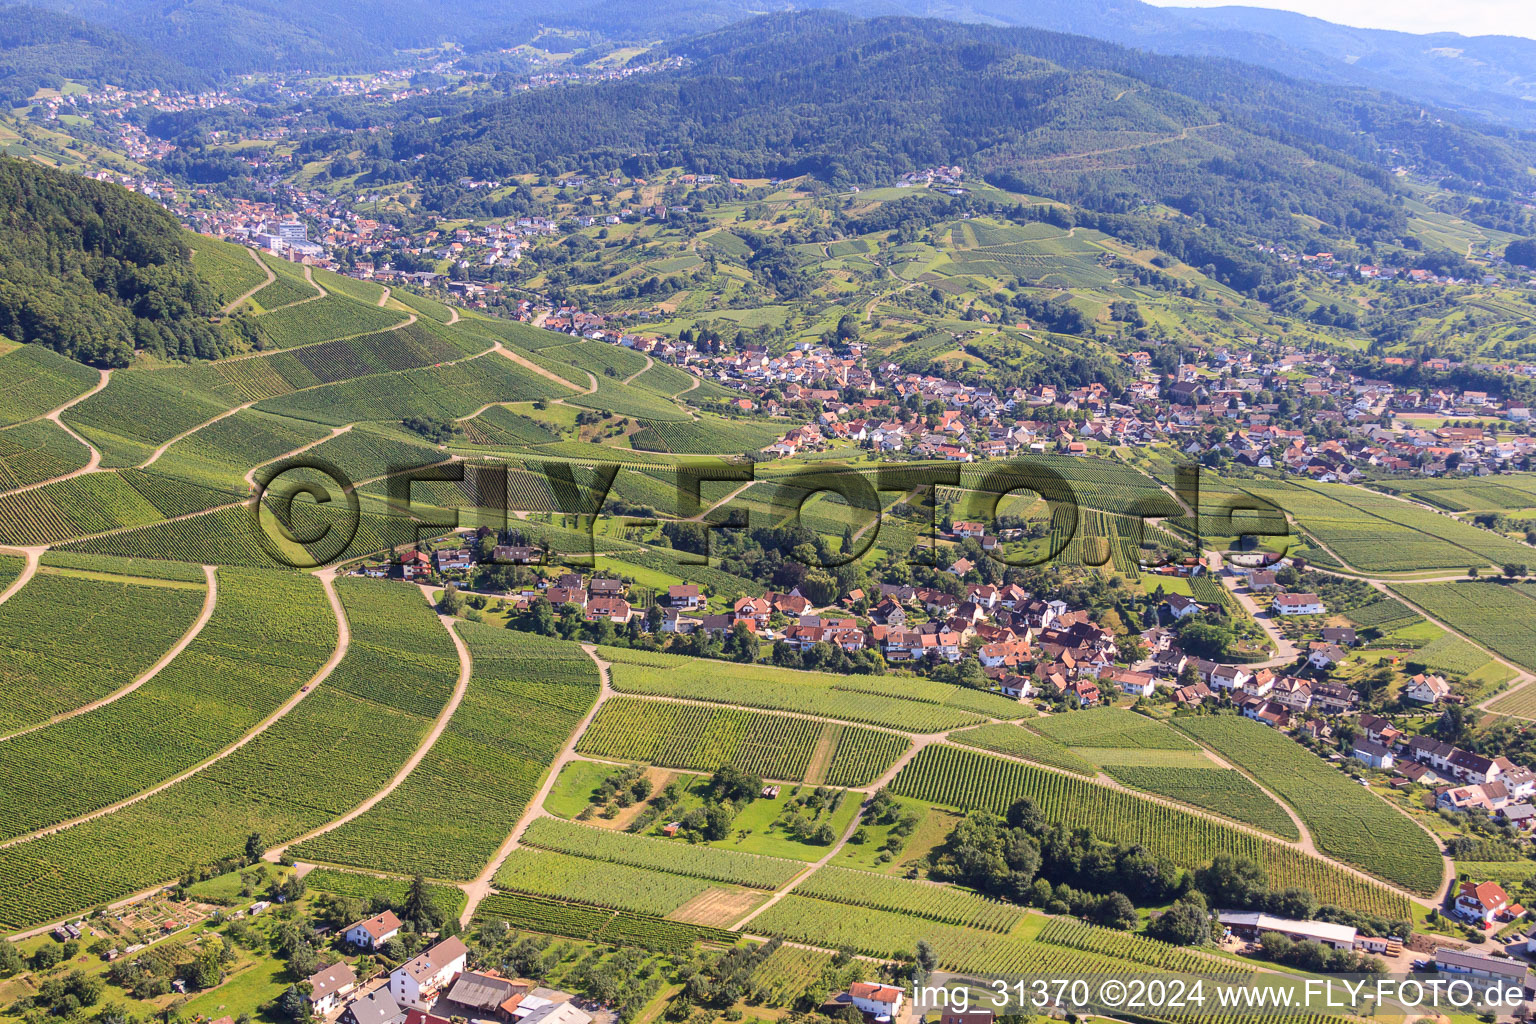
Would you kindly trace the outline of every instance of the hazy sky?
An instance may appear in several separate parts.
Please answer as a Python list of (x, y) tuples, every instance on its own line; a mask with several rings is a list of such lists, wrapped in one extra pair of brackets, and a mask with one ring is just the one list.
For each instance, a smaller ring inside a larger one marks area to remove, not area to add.
[(1235, 4), (1285, 9), (1346, 25), (1417, 32), (1453, 31), (1468, 35), (1499, 34), (1536, 38), (1536, 3), (1531, 0), (1148, 0), (1160, 6), (1203, 7)]

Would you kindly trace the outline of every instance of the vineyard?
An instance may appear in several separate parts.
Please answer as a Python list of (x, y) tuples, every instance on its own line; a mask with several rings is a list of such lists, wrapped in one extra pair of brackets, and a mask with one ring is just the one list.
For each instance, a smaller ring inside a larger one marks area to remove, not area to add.
[(0, 430), (0, 492), (44, 481), (86, 467), (89, 457), (87, 449), (54, 423), (47, 420), (39, 420)]
[(832, 967), (832, 955), (821, 951), (788, 945), (780, 945), (757, 965), (749, 979), (751, 994), (748, 999), (769, 1007), (778, 1007), (792, 1005), (827, 974), (842, 975), (826, 988), (833, 992), (841, 989), (862, 976), (862, 965), (856, 962), (836, 973)]
[(804, 868), (803, 863), (675, 841), (646, 838), (544, 817), (533, 820), (522, 837), (522, 844), (625, 865), (671, 872), (732, 884), (764, 889), (777, 888)]
[(804, 780), (819, 743), (837, 743), (827, 776), (869, 781), (890, 765), (905, 747), (907, 741), (892, 734), (805, 719), (735, 709), (634, 698), (618, 698), (608, 701), (577, 745), (578, 751), (596, 756), (646, 762), (667, 767), (712, 770), (727, 764), (776, 780)]
[(40, 561), (41, 566), (64, 570), (76, 570), (87, 573), (103, 573), (114, 576), (128, 577), (137, 580), (162, 580), (196, 584), (200, 587), (205, 586), (205, 575), (201, 565), (149, 559), (129, 559), (56, 550), (50, 550), (43, 555)]
[(1246, 823), (1287, 840), (1296, 841), (1300, 834), (1293, 821), (1276, 803), (1245, 776), (1234, 770), (1215, 766), (1107, 764), (1102, 769), (1112, 778), (1128, 787), (1160, 795)]
[[(188, 866), (242, 854), (248, 835), (258, 831), (269, 844), (281, 843), (343, 814), (383, 786), (423, 737), (425, 725), (418, 719), (321, 685), (263, 733), (224, 759), (142, 801), (85, 823), (0, 850), (0, 928), (13, 929), (79, 912), (176, 879)], [(221, 671), (235, 692), (253, 685), (249, 680), (226, 669), (214, 669), (212, 679)], [(267, 651), (283, 651), (283, 639), (268, 636)]]
[(4, 636), (5, 658), (0, 660), (0, 735), (45, 721), (52, 716), (88, 704), (133, 681), (178, 640), (196, 618), (204, 599), (204, 587), (198, 584), (140, 583), (79, 578), (44, 569), (0, 608), (0, 636)]
[(693, 699), (773, 710), (788, 710), (915, 732), (934, 732), (980, 722), (978, 715), (951, 706), (863, 693), (843, 688), (846, 677), (757, 666), (735, 665), (724, 679), (716, 668), (697, 659), (604, 647), (601, 656), (614, 664), (611, 673), (614, 688), (623, 692)]
[(24, 345), (0, 356), (0, 426), (8, 426), (41, 416), (89, 390), (98, 383), (99, 375), (97, 371), (41, 345)]
[(456, 626), (471, 652), (474, 670), (464, 698), (431, 750), (400, 786), (359, 818), (297, 846), (293, 852), (299, 858), (447, 879), (471, 879), (508, 835), (561, 746), (598, 696), (597, 670), (578, 645), (466, 622)]
[(20, 835), (111, 804), (186, 769), (238, 739), (303, 685), (333, 652), (337, 639), (335, 619), (317, 579), (288, 573), (261, 573), (225, 568), (218, 572), (218, 600), (212, 617), (195, 639), (152, 680), (108, 706), (0, 743), (0, 838)]
[(698, 422), (683, 422), (659, 420), (649, 421), (644, 428), (633, 436), (632, 443), (638, 449), (657, 452), (724, 455), (755, 451), (775, 441), (783, 431), (779, 425), (747, 421), (740, 422), (717, 417), (702, 417)]
[(1064, 917), (1056, 917), (1049, 921), (1035, 938), (1037, 942), (1076, 950), (1109, 958), (1115, 961), (1138, 964), (1157, 970), (1189, 975), (1226, 976), (1237, 982), (1250, 974), (1237, 964), (1225, 965), (1176, 946), (1119, 931), (1095, 926)]
[(836, 736), (832, 759), (822, 780), (828, 785), (853, 787), (869, 785), (893, 765), (910, 744), (904, 736), (876, 730), (847, 726), (833, 726)]
[(833, 902), (884, 910), (921, 917), (946, 924), (967, 926), (990, 932), (1007, 933), (1024, 917), (1024, 911), (1009, 904), (989, 900), (949, 886), (913, 881), (832, 866), (824, 866), (794, 888), (797, 894)]
[(1299, 814), (1320, 850), (1410, 890), (1428, 895), (1438, 890), (1442, 879), (1442, 862), (1436, 841), (1401, 812), (1283, 734), (1237, 716), (1203, 716), (1178, 719), (1178, 725), (1232, 763), (1248, 771), (1260, 783), (1288, 802)]
[(426, 367), (458, 359), (464, 354), (459, 347), (441, 338), (425, 325), (417, 324), (399, 328), (365, 333), (285, 351), (197, 365), (179, 373), (184, 385), (231, 402), (245, 402), (278, 397), (309, 388), (397, 371)]
[(1278, 505), (1349, 564), (1366, 572), (1403, 572), (1528, 560), (1530, 549), (1523, 544), (1416, 505), (1359, 488), (1340, 485), (1251, 482), (1254, 490)]
[(542, 424), (528, 417), (520, 415), (502, 406), (492, 406), (473, 419), (463, 424), (467, 439), (474, 444), (497, 446), (526, 446), (553, 442), (560, 439)]
[(1115, 748), (1195, 751), (1195, 745), (1163, 724), (1138, 713), (1114, 708), (1092, 708), (1068, 714), (1047, 716), (1032, 723), (1032, 727), (1058, 742), (1071, 747)]
[(192, 250), (191, 262), (198, 275), (212, 286), (220, 303), (228, 303), (263, 282), (266, 278), (253, 251), (239, 245), (200, 235), (186, 239)]
[(398, 311), (360, 303), (338, 296), (327, 297), (272, 311), (258, 319), (257, 324), (274, 348), (293, 349), (349, 335), (380, 331), (403, 322), (408, 315)]
[(155, 447), (233, 408), (234, 402), (190, 388), (184, 374), (179, 369), (116, 370), (107, 387), (62, 414), (65, 421), (101, 449), (103, 467), (120, 467), (137, 464), (147, 459)]
[(669, 921), (656, 917), (560, 902), (553, 899), (492, 892), (478, 905), (475, 917), (476, 922), (503, 922), (513, 929), (538, 932), (623, 946), (632, 946), (657, 952), (678, 954), (689, 952), (699, 941), (732, 945), (739, 937), (733, 933), (715, 928)]
[(345, 656), (325, 683), (373, 702), (430, 720), (442, 710), (455, 686), (459, 669), (456, 651), (445, 628), (418, 590), (385, 580), (343, 578), (335, 584), (351, 630), (351, 642)]
[(1026, 795), (1034, 800), (1048, 820), (1060, 822), (1072, 828), (1089, 827), (1103, 840), (1138, 844), (1185, 867), (1202, 867), (1218, 852), (1228, 852), (1253, 859), (1267, 869), (1272, 885), (1308, 888), (1323, 902), (1401, 916), (1408, 901), (1319, 859), (1221, 823), (1081, 779), (948, 746), (938, 745), (925, 748), (903, 769), (890, 788), (894, 794), (963, 809), (982, 809), (1002, 814), (1014, 800)]
[(1017, 725), (993, 723), (951, 734), (949, 739), (956, 743), (1004, 754), (1088, 776), (1095, 774), (1096, 768), (1069, 750), (1062, 744)]
[(258, 407), (268, 411), (335, 426), (362, 421), (398, 421), (411, 416), (456, 419), (473, 413), (487, 404), (560, 397), (570, 393), (564, 388), (504, 358), (492, 354), (440, 365), (399, 371), (327, 385), (263, 401)]
[(500, 889), (532, 895), (551, 897), (609, 908), (657, 916), (665, 916), (711, 888), (711, 883), (679, 874), (651, 870), (531, 848), (520, 848), (512, 851), (496, 875), (494, 884)]
[(1536, 607), (1531, 592), (1524, 586), (1499, 584), (1492, 582), (1454, 582), (1430, 584), (1394, 584), (1394, 588), (1404, 597), (1451, 627), (1512, 661), (1529, 669), (1536, 670), (1536, 635), (1530, 626)]
[[(369, 901), (373, 899), (384, 900), (395, 906), (403, 905), (411, 883), (403, 879), (386, 878), (354, 872), (327, 868), (315, 868), (303, 877), (307, 889)], [(428, 883), (427, 889), (435, 905), (447, 915), (456, 917), (462, 910), (466, 899), (463, 890), (455, 886)]]

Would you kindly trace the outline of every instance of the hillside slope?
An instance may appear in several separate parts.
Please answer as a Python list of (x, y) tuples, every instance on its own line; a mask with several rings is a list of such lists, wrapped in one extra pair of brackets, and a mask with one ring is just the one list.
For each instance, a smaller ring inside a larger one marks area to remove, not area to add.
[(231, 351), (227, 336), (208, 320), (219, 310), (211, 289), (194, 274), (178, 222), (151, 200), (114, 185), (8, 158), (0, 158), (0, 332), (18, 342), (42, 344), (82, 361), (102, 366), (127, 366), (136, 347), (174, 358), (213, 358)]

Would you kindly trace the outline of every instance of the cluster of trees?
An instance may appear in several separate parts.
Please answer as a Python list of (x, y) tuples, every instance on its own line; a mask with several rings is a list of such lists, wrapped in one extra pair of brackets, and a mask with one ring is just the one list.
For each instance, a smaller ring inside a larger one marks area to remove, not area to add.
[(886, 838), (876, 857), (876, 863), (888, 863), (901, 851), (921, 820), (920, 815), (909, 811), (903, 811), (902, 806), (882, 788), (875, 795), (864, 809), (861, 818), (861, 824), (849, 838), (849, 842), (860, 845), (870, 841), (868, 826), (890, 826)]
[(1051, 913), (1073, 913), (1109, 927), (1130, 928), (1137, 922), (1136, 905), (1159, 905), (1190, 890), (1191, 880), (1185, 872), (1141, 847), (1100, 842), (1088, 829), (1071, 830), (1047, 823), (1032, 800), (1023, 798), (1011, 805), (1005, 818), (982, 812), (972, 813), (952, 830), (934, 863), (934, 875), (952, 879), (999, 898), (1042, 907)]
[[(1032, 800), (1023, 798), (1011, 805), (1004, 817), (975, 811), (957, 825), (931, 859), (932, 876), (955, 881), (997, 898), (1042, 908), (1053, 913), (1070, 913), (1109, 927), (1130, 928), (1137, 923), (1136, 906), (1168, 906), (1148, 927), (1154, 937), (1183, 946), (1210, 941), (1213, 928), (1209, 907), (1262, 910), (1292, 920), (1321, 920), (1353, 925), (1372, 934), (1409, 934), (1412, 922), (1387, 920), (1319, 903), (1310, 891), (1297, 888), (1273, 889), (1262, 867), (1249, 859), (1222, 852), (1203, 868), (1189, 872), (1139, 846), (1100, 841), (1090, 829), (1072, 829), (1047, 821)], [(1320, 971), (1376, 970), (1373, 959), (1349, 955), (1322, 955), (1302, 943), (1290, 950), (1274, 947), (1275, 959)]]
[(0, 158), (0, 334), (19, 342), (40, 343), (83, 362), (106, 367), (126, 367), (140, 348), (171, 358), (215, 358), (233, 351), (232, 339), (208, 321), (219, 309), (213, 294), (193, 271), (178, 223), (152, 201), (114, 185), (9, 158)]

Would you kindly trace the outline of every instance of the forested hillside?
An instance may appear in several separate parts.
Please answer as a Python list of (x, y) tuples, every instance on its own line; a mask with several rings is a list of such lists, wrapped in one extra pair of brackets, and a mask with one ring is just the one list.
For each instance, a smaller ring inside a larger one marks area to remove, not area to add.
[(178, 223), (151, 200), (117, 186), (7, 158), (0, 158), (0, 334), (25, 343), (39, 343), (80, 360), (102, 366), (127, 366), (136, 347), (173, 358), (213, 358), (229, 352), (225, 337), (208, 319), (218, 311), (213, 295), (193, 272)]
[(828, 181), (871, 182), (934, 164), (961, 163), (1012, 189), (1046, 195), (1102, 211), (1125, 212), (1158, 202), (1214, 225), (1266, 240), (1301, 239), (1310, 232), (1297, 215), (1321, 220), (1323, 233), (1386, 241), (1404, 234), (1403, 212), (1393, 198), (1392, 167), (1403, 160), (1499, 196), (1524, 183), (1530, 144), (1424, 118), (1419, 107), (1369, 91), (1313, 86), (1226, 61), (1151, 56), (1081, 37), (895, 18), (862, 21), (825, 11), (769, 16), (662, 49), (691, 63), (677, 74), (524, 94), (436, 124), (407, 128), (376, 144), (375, 152), (438, 181), (623, 165), (633, 174), (678, 161), (691, 170), (747, 177), (811, 174)]
[(152, 51), (123, 34), (73, 17), (29, 6), (0, 5), (0, 99), (6, 107), (21, 106), (41, 88), (60, 88), (65, 79), (101, 81), (127, 88), (195, 88), (208, 84), (209, 76)]

